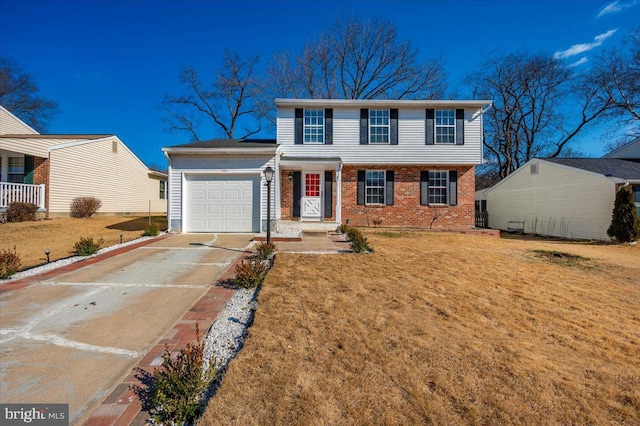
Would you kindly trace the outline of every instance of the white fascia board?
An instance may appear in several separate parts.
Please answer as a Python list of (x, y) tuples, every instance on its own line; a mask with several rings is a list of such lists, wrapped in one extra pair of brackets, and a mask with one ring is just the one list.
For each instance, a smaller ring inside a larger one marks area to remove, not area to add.
[(90, 138), (78, 140), (76, 141), (52, 145), (48, 148), (50, 152), (55, 150), (82, 145), (90, 143), (99, 142), (109, 140), (116, 136), (109, 136), (104, 138), (94, 139), (90, 139)]
[(482, 107), (489, 107), (493, 104), (491, 100), (360, 100), (326, 99), (284, 99), (280, 98), (275, 100), (276, 106), (281, 107), (379, 107), (393, 108), (398, 107), (446, 107), (451, 108), (456, 107), (470, 107), (487, 110)]

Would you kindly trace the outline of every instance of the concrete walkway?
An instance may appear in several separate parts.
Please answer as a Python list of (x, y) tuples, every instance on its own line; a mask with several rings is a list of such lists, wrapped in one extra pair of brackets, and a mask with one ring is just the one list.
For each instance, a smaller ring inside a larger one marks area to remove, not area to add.
[[(70, 424), (82, 424), (108, 396), (115, 398), (119, 388), (122, 397), (126, 391), (122, 385), (136, 365), (145, 359), (150, 364), (157, 358), (160, 340), (169, 336), (175, 346), (191, 337), (192, 323), (175, 324), (179, 321), (209, 321), (224, 305), (227, 289), (218, 295), (212, 287), (249, 244), (252, 235), (175, 235), (140, 246), (131, 246), (36, 277), (0, 285), (0, 403), (70, 403)], [(104, 424), (115, 424), (122, 413)], [(196, 316), (184, 317), (196, 307)], [(205, 333), (207, 325), (201, 323), (200, 327)]]

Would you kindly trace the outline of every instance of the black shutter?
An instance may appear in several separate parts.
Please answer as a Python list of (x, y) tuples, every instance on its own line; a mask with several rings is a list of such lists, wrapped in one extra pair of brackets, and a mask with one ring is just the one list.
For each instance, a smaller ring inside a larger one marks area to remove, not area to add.
[(369, 113), (368, 109), (361, 109), (360, 116), (360, 144), (369, 144), (368, 129), (368, 123)]
[(364, 205), (365, 203), (365, 183), (366, 171), (362, 170), (357, 171), (357, 180), (358, 178), (357, 187), (357, 204), (360, 205)]
[(456, 138), (455, 145), (464, 145), (464, 109), (456, 109)]
[(301, 189), (301, 172), (296, 170), (293, 174), (293, 218), (300, 218), (300, 211)]
[(394, 171), (386, 171), (385, 176), (385, 204), (391, 207), (394, 203)]
[(390, 112), (390, 144), (393, 145), (398, 145), (398, 109), (391, 109)]
[(324, 200), (325, 205), (324, 208), (324, 217), (327, 218), (332, 217), (332, 176), (333, 176), (331, 171), (325, 171), (325, 186), (324, 191), (325, 189)]
[(325, 125), (324, 130), (325, 134), (324, 135), (324, 144), (332, 144), (333, 116), (333, 109), (328, 108), (324, 110), (324, 115)]
[(434, 145), (434, 123), (435, 109), (426, 109), (425, 132), (425, 145)]
[(449, 171), (449, 205), (454, 206), (458, 205), (457, 204), (457, 171)]
[(420, 204), (423, 205), (428, 205), (428, 195), (429, 187), (428, 189), (429, 176), (429, 172), (427, 171), (421, 171), (420, 174)]
[(295, 108), (295, 119), (294, 144), (303, 144), (303, 128), (304, 112), (302, 108)]

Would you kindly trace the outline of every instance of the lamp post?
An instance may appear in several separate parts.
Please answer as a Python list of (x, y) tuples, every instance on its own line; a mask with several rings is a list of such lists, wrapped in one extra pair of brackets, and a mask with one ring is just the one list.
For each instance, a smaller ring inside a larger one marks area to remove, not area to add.
[(268, 167), (264, 170), (265, 181), (266, 179), (267, 191), (267, 234), (266, 241), (268, 245), (270, 243), (271, 235), (271, 191), (270, 187), (274, 176), (274, 170), (270, 166), (266, 166)]

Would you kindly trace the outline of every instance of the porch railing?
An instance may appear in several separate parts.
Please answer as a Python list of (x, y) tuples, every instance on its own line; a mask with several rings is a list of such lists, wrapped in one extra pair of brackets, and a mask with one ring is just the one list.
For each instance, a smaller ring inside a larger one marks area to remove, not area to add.
[(45, 185), (43, 184), (37, 185), (0, 182), (0, 208), (6, 209), (10, 203), (17, 202), (33, 203), (43, 210), (45, 209)]

